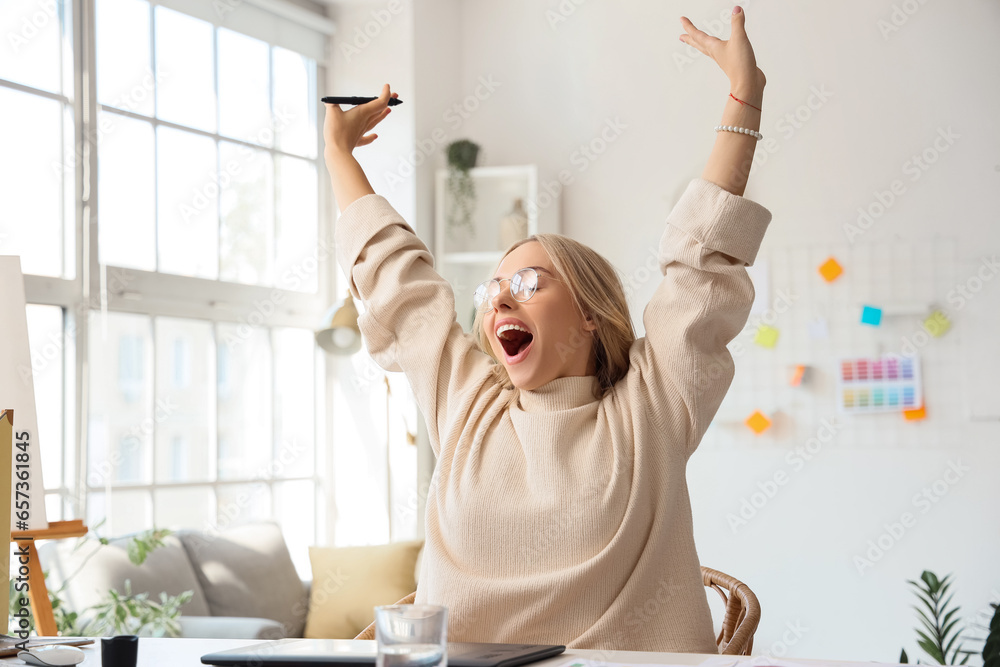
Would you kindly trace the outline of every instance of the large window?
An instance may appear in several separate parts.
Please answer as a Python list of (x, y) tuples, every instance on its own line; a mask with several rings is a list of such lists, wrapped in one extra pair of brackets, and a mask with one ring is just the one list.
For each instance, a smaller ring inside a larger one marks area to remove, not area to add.
[(308, 544), (323, 539), (324, 459), (328, 375), (311, 335), (331, 296), (328, 242), (323, 235), (317, 87), (329, 24), (297, 7), (269, 1), (270, 13), (251, 2), (216, 3), (180, 0), (3, 0), (0, 32), (0, 254), (20, 254), (30, 304), (28, 314), (48, 519), (83, 518), (92, 524), (103, 520), (106, 534), (121, 534), (156, 526), (222, 527), (254, 518), (272, 517), (286, 524), (286, 538), (302, 566)]

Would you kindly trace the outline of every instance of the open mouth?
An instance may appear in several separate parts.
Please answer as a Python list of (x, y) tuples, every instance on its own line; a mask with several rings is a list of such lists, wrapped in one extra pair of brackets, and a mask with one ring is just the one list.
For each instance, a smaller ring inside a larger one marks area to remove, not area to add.
[(497, 328), (496, 335), (504, 351), (508, 363), (516, 363), (524, 359), (527, 355), (533, 340), (533, 335), (525, 328), (518, 325), (506, 324)]

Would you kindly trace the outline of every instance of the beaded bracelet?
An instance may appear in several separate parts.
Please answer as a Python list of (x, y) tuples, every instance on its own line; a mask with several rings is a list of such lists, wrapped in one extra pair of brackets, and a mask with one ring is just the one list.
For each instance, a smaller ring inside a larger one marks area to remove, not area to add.
[(752, 136), (759, 141), (763, 136), (761, 133), (748, 128), (726, 125), (719, 125), (714, 128), (716, 132), (723, 131), (727, 131), (745, 134)]

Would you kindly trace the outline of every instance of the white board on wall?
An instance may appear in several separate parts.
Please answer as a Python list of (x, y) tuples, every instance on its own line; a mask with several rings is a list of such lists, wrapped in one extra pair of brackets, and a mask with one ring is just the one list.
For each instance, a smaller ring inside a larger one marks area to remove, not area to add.
[[(48, 528), (44, 502), (44, 488), (41, 472), (35, 399), (27, 325), (24, 283), (19, 256), (0, 256), (0, 408), (14, 410), (14, 428), (16, 432), (28, 431), (30, 435), (29, 485), (30, 505), (28, 527), (31, 530)], [(16, 507), (13, 496), (16, 492), (18, 479), (14, 476), (15, 466), (12, 470), (12, 507)], [(12, 529), (18, 529), (12, 512)]]

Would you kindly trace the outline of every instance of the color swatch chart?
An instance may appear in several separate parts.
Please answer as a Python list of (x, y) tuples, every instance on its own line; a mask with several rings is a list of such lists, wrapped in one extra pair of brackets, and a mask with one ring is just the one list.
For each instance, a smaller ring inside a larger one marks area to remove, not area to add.
[(876, 358), (863, 358), (841, 359), (838, 380), (839, 412), (854, 413), (893, 412), (919, 409), (923, 403), (919, 359), (914, 356), (889, 355)]

